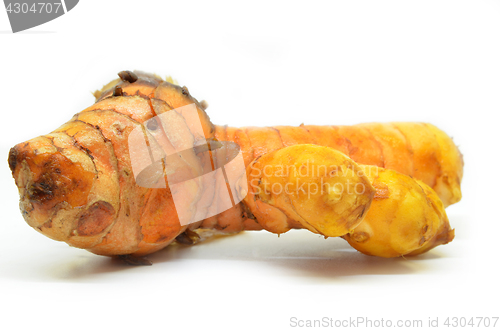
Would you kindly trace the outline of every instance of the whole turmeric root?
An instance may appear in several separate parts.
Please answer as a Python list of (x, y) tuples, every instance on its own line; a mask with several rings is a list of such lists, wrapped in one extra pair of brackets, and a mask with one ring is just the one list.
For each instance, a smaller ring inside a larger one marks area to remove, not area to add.
[[(408, 123), (366, 124), (354, 126), (311, 126), (255, 128), (234, 128), (212, 125), (205, 111), (206, 105), (193, 98), (187, 89), (153, 75), (128, 71), (119, 73), (120, 79), (112, 82), (96, 93), (96, 103), (73, 117), (70, 121), (51, 133), (17, 145), (9, 152), (9, 164), (20, 192), (20, 208), (27, 223), (46, 236), (101, 255), (144, 255), (160, 250), (175, 240), (188, 243), (199, 229), (212, 229), (228, 233), (264, 229), (280, 234), (294, 228), (303, 228), (328, 236), (343, 236), (356, 248), (365, 253), (387, 257), (420, 253), (452, 239), (453, 233), (449, 227), (443, 207), (459, 201), (463, 165), (462, 156), (450, 138), (431, 124)], [(337, 166), (336, 170), (303, 177), (264, 176), (256, 186), (229, 187), (228, 178), (245, 177), (250, 185), (253, 178), (259, 178), (257, 169), (270, 165), (295, 165), (298, 169), (308, 160), (315, 160), (320, 165)], [(133, 161), (136, 151), (131, 149), (130, 140), (136, 132), (143, 132), (154, 166), (140, 166), (148, 175), (144, 181), (134, 169)], [(322, 191), (306, 196), (284, 193), (273, 195), (266, 184), (294, 185), (294, 181), (323, 184)], [(226, 171), (217, 178), (206, 175), (219, 167), (216, 162), (240, 151), (246, 172)], [(414, 237), (402, 250), (390, 241), (399, 236), (404, 242), (405, 230), (396, 233), (378, 218), (394, 213)], [(220, 213), (210, 213), (221, 202), (214, 199), (224, 190), (239, 192), (238, 202), (232, 197), (226, 210)], [(372, 178), (359, 163), (394, 170)], [(365, 191), (339, 191), (337, 183), (353, 188), (359, 183)], [(383, 183), (392, 194), (380, 201), (380, 187)], [(412, 205), (426, 209), (419, 213), (405, 214)], [(173, 200), (180, 194), (183, 198), (182, 209)], [(420, 180), (430, 187), (412, 180), (408, 175)], [(375, 248), (388, 245), (391, 249)], [(167, 158), (163, 153), (177, 156)], [(158, 121), (163, 116), (169, 121)]]

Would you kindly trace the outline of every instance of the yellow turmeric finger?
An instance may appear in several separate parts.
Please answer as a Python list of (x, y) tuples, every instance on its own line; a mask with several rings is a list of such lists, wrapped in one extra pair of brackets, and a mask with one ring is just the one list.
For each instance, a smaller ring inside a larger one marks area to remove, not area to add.
[[(369, 209), (374, 190), (368, 179), (356, 163), (343, 154), (331, 148), (308, 144), (287, 147), (265, 154), (250, 164), (247, 170), (249, 191), (245, 201), (263, 228), (276, 233), (282, 233), (290, 229), (289, 219), (307, 229), (325, 236), (340, 236), (348, 232), (361, 222), (364, 212)], [(274, 215), (282, 213), (281, 218)]]
[(450, 228), (443, 205), (440, 201), (435, 192), (422, 182), (394, 171), (373, 166), (360, 166), (367, 176), (376, 190), (376, 193), (371, 206), (362, 222), (352, 231), (344, 237), (352, 247), (365, 254), (383, 257), (394, 257), (406, 255), (416, 255), (424, 252), (438, 245), (450, 242), (453, 238), (453, 232)]

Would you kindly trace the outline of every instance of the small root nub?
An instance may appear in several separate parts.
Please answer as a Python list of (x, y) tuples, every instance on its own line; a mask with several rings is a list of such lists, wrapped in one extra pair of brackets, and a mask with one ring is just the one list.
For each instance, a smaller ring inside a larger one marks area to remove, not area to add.
[(136, 82), (138, 80), (138, 76), (134, 73), (130, 71), (126, 70), (127, 71), (122, 71), (118, 73), (118, 75), (122, 81), (132, 83)]
[(357, 232), (350, 234), (350, 238), (357, 242), (357, 243), (361, 243), (366, 242), (369, 238), (369, 234), (365, 232)]
[(121, 87), (117, 86), (116, 86), (113, 91), (113, 97), (119, 96), (123, 96), (123, 91)]
[(206, 110), (208, 107), (209, 106), (207, 101), (206, 100), (202, 100), (200, 103), (200, 107), (204, 110)]
[(200, 236), (195, 232), (188, 229), (187, 230), (176, 237), (176, 242), (182, 244), (187, 245), (191, 245), (195, 244), (200, 240)]

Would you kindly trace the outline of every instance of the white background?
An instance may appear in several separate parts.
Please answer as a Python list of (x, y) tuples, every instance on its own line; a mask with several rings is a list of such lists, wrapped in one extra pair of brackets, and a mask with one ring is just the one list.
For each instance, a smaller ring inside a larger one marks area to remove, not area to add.
[[(500, 1), (332, 1), (288, 2), (254, 1), (244, 4), (230, 2), (148, 1), (82, 1), (69, 13), (53, 21), (19, 34), (11, 34), (6, 12), (0, 9), (0, 110), (2, 114), (0, 178), (1, 223), (0, 232), (0, 329), (98, 330), (193, 330), (198, 329), (291, 330), (290, 319), (345, 319), (363, 317), (378, 320), (422, 319), (427, 326), (428, 318), (438, 318), (441, 325), (447, 317), (499, 316), (498, 253), (499, 232), (498, 197), (498, 124), (500, 101)], [(424, 121), (433, 123), (454, 137), (464, 156), (463, 201), (446, 209), (457, 238), (450, 244), (417, 258), (385, 259), (363, 256), (337, 237), (325, 240), (314, 234), (298, 231), (278, 236), (267, 233), (247, 233), (186, 248), (168, 249), (150, 256), (153, 267), (130, 267), (44, 237), (26, 225), (19, 211), (17, 190), (7, 165), (8, 149), (17, 143), (51, 131), (94, 102), (91, 92), (116, 77), (117, 71), (137, 69), (173, 76), (197, 98), (209, 101), (208, 113), (215, 124), (246, 125), (352, 124), (373, 121)]]

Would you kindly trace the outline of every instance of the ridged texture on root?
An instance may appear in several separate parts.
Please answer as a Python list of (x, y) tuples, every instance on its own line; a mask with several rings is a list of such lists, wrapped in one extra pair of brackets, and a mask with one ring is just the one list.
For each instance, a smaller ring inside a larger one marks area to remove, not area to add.
[[(122, 79), (115, 80), (94, 93), (97, 99), (95, 104), (74, 116), (71, 120), (51, 133), (14, 146), (9, 155), (9, 163), (20, 192), (20, 208), (28, 224), (53, 239), (64, 241), (73, 246), (87, 249), (96, 254), (109, 255), (145, 255), (165, 247), (187, 228), (179, 223), (169, 188), (146, 188), (137, 185), (132, 172), (129, 148), (127, 139), (131, 131), (162, 112), (192, 104), (196, 106), (205, 136), (194, 139), (213, 139), (214, 128), (200, 103), (190, 95), (187, 89), (162, 80), (156, 76), (138, 72), (119, 73)], [(187, 128), (185, 134), (192, 135)]]

